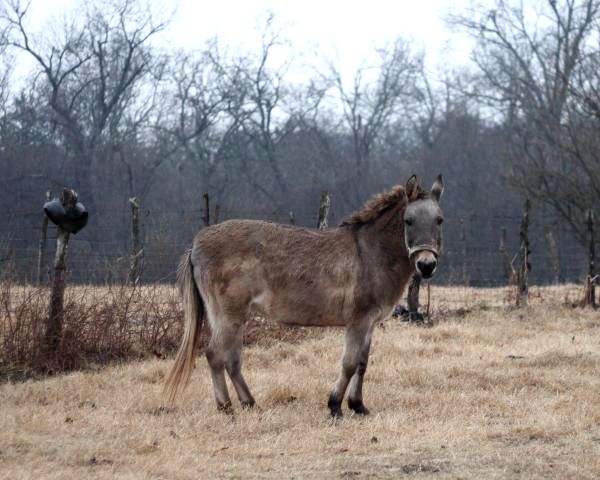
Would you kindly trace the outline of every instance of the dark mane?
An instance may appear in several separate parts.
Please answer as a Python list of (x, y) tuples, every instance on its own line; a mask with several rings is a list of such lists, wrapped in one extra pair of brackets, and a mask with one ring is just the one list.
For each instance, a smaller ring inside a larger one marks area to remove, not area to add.
[[(381, 193), (374, 196), (366, 203), (364, 207), (354, 213), (349, 217), (342, 221), (341, 226), (358, 226), (373, 222), (385, 212), (394, 207), (399, 206), (404, 206), (407, 202), (405, 191), (405, 187), (401, 185), (397, 185), (387, 192)], [(418, 189), (417, 199), (423, 199), (427, 198), (431, 195), (419, 186)]]

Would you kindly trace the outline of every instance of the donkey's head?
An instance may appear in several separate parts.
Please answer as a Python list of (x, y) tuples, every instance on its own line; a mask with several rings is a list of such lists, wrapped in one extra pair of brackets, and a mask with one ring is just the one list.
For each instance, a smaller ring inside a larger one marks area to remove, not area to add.
[(441, 252), (442, 246), (441, 228), (443, 220), (443, 214), (439, 204), (443, 189), (442, 175), (438, 176), (429, 193), (421, 189), (416, 176), (413, 175), (408, 181), (405, 189), (408, 202), (404, 214), (405, 241), (410, 259), (414, 264), (416, 270), (424, 279), (431, 278), (437, 266), (438, 258)]

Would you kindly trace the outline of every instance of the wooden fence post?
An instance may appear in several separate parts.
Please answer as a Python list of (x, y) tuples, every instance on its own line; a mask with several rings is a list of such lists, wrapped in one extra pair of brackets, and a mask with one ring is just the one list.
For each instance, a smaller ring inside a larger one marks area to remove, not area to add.
[(546, 226), (545, 229), (545, 238), (548, 245), (549, 252), (551, 261), (552, 270), (554, 275), (553, 282), (557, 285), (560, 281), (560, 255), (558, 245), (555, 237), (550, 227)]
[(219, 222), (220, 216), (220, 212), (221, 208), (219, 203), (215, 207), (214, 211), (213, 220), (213, 224), (218, 224)]
[(595, 271), (595, 247), (594, 224), (594, 217), (593, 210), (589, 209), (587, 213), (587, 220), (586, 222), (587, 226), (589, 246), (588, 259), (588, 275), (586, 279), (585, 286), (584, 306), (589, 306), (596, 309), (595, 285), (597, 278)]
[(409, 285), (407, 297), (408, 316), (409, 321), (418, 321), (423, 320), (419, 313), (419, 296), (421, 280), (421, 276), (416, 273), (413, 276)]
[(331, 205), (331, 192), (324, 191), (321, 196), (320, 205), (318, 215), (317, 228), (321, 230), (328, 228), (328, 219), (330, 211)]
[(517, 285), (518, 291), (516, 297), (516, 303), (517, 307), (522, 306), (526, 306), (528, 302), (528, 274), (531, 268), (529, 256), (530, 256), (530, 248), (528, 236), (529, 216), (531, 204), (529, 199), (526, 199), (525, 205), (525, 209), (521, 223), (520, 230), (520, 250), (519, 254), (520, 258), (520, 265), (518, 266), (517, 279)]
[(134, 285), (139, 283), (141, 261), (143, 256), (143, 247), (140, 232), (140, 209), (139, 200), (135, 197), (129, 198), (129, 202), (131, 209), (131, 223), (132, 245), (132, 251), (130, 261), (130, 266), (128, 278), (129, 283)]
[[(43, 279), (45, 267), (45, 262), (47, 246), (47, 236), (48, 224), (49, 220), (47, 215), (44, 214), (41, 231), (40, 239), (38, 249), (37, 273), (36, 280), (37, 285), (41, 285)], [(49, 202), (51, 198), (51, 191), (47, 189), (46, 194), (46, 202)]]
[(513, 270), (506, 245), (507, 241), (507, 231), (506, 227), (501, 227), (501, 236), (500, 241), (499, 250), (506, 280), (509, 284), (512, 280), (512, 274)]
[(208, 192), (203, 194), (204, 202), (204, 213), (202, 217), (203, 223), (204, 221), (204, 226), (209, 226), (210, 224), (210, 201)]
[[(64, 296), (67, 262), (67, 249), (70, 236), (69, 232), (59, 225), (57, 225), (57, 232), (56, 251), (54, 261), (54, 272), (51, 291), (50, 310), (46, 327), (45, 338), (45, 347), (48, 353), (55, 353), (58, 349), (62, 335), (62, 329), (64, 314)], [(60, 202), (65, 209), (73, 209), (77, 203), (77, 193), (73, 190), (64, 188), (60, 196)]]
[(467, 241), (466, 228), (465, 223), (463, 218), (460, 218), (460, 224), (461, 230), (460, 235), (460, 239), (462, 247), (462, 262), (461, 277), (461, 281), (464, 285), (468, 285), (469, 283), (467, 264), (467, 254), (468, 256), (467, 247)]

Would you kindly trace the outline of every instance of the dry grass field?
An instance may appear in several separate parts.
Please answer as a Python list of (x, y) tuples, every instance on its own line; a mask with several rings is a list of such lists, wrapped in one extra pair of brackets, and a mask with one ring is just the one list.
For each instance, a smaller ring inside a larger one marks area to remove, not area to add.
[(199, 358), (190, 386), (175, 407), (164, 406), (161, 396), (162, 382), (172, 362), (158, 359), (112, 366), (22, 383), (0, 385), (0, 477), (13, 479), (150, 478), (181, 479), (214, 478), (431, 478), (438, 479), (551, 478), (600, 478), (600, 313), (567, 306), (581, 294), (579, 287), (557, 287), (534, 289), (530, 306), (516, 311), (507, 304), (507, 289), (459, 289), (432, 287), (435, 327), (423, 328), (390, 319), (377, 328), (365, 382), (365, 402), (373, 414), (365, 418), (349, 416), (332, 422), (325, 407), (328, 390), (337, 375), (343, 337), (342, 330), (324, 329), (292, 343), (278, 342), (251, 346), (244, 351), (245, 376), (260, 408), (242, 412), (237, 403), (233, 418), (216, 412), (205, 359)]

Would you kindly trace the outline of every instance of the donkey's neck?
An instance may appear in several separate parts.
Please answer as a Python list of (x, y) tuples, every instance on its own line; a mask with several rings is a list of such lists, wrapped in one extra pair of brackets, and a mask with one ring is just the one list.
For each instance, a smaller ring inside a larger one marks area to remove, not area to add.
[[(414, 267), (410, 261), (404, 238), (403, 207), (386, 211), (372, 223), (362, 226), (356, 230), (357, 244), (359, 251), (361, 265), (363, 286), (384, 304), (392, 304), (398, 301), (410, 277), (414, 271)], [(370, 290), (366, 285), (372, 285)]]

